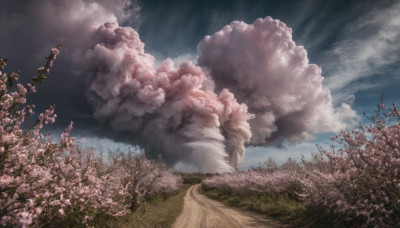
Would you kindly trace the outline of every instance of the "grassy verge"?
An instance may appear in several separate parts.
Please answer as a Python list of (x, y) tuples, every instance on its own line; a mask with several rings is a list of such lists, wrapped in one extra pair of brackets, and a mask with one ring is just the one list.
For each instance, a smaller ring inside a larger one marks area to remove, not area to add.
[[(180, 192), (165, 199), (160, 196), (152, 199), (142, 204), (136, 211), (120, 217), (114, 217), (102, 214), (97, 214), (93, 221), (90, 222), (90, 225), (96, 227), (111, 227), (126, 228), (130, 227), (137, 228), (166, 228), (172, 225), (183, 209), (184, 197), (188, 189), (192, 185), (187, 185), (185, 184)], [(74, 218), (80, 216), (77, 214), (76, 216), (72, 215), (62, 219), (55, 219), (43, 227), (86, 227), (77, 221), (80, 221)]]
[(295, 227), (305, 227), (314, 228), (325, 227), (338, 228), (357, 227), (357, 219), (348, 220), (349, 215), (343, 214), (331, 214), (324, 208), (316, 208), (306, 207), (302, 202), (287, 195), (281, 195), (277, 196), (252, 192), (240, 193), (240, 194), (229, 191), (218, 191), (215, 189), (207, 189), (203, 188), (199, 191), (208, 197), (234, 207), (238, 207), (245, 210), (248, 210), (267, 215), (274, 218), (283, 223), (291, 225)]
[(184, 197), (190, 185), (184, 185), (183, 190), (176, 195), (172, 196), (165, 200), (160, 197), (155, 198), (147, 202), (142, 205), (134, 212), (119, 218), (110, 221), (106, 224), (99, 224), (99, 227), (122, 227), (120, 228), (129, 227), (147, 227), (151, 228), (160, 227), (171, 227), (175, 220), (179, 215), (183, 209)]
[(220, 201), (228, 205), (241, 208), (241, 209), (253, 211), (259, 213), (268, 215), (275, 218), (280, 221), (284, 223), (299, 226), (303, 226), (305, 221), (304, 218), (307, 212), (307, 208), (303, 204), (297, 200), (293, 199), (287, 195), (275, 196), (264, 194), (259, 194), (254, 192), (250, 192), (239, 194), (228, 192), (220, 192), (214, 189), (205, 189), (203, 188), (199, 191), (203, 194), (215, 200)]

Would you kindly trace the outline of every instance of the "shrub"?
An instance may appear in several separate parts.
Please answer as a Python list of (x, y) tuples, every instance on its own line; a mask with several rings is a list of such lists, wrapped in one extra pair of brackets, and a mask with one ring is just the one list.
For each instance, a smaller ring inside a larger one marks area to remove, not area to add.
[(250, 171), (227, 174), (213, 177), (202, 182), (203, 187), (207, 189), (216, 189), (220, 192), (234, 194), (246, 192), (264, 193), (277, 196), (286, 194), (291, 198), (304, 203), (308, 208), (310, 216), (316, 218), (323, 218), (318, 222), (326, 222), (324, 218), (328, 218), (335, 225), (345, 224), (357, 227), (387, 227), (400, 226), (400, 138), (400, 114), (395, 102), (390, 110), (381, 102), (376, 111), (376, 117), (370, 118), (372, 122), (369, 126), (363, 125), (351, 131), (344, 131), (334, 137), (330, 149), (325, 149), (318, 146), (319, 152), (314, 154), (311, 162), (303, 159), (301, 165), (290, 159), (278, 168), (272, 159), (266, 162), (264, 166)]
[[(46, 79), (50, 69), (59, 52), (60, 46), (52, 49), (47, 58), (46, 65), (37, 69), (38, 76), (33, 78), (27, 85), (17, 84), (19, 72), (14, 72), (10, 74), (0, 72), (0, 225), (25, 227), (30, 226), (42, 226), (52, 222), (54, 218), (61, 219), (73, 216), (74, 223), (90, 225), (92, 219), (98, 214), (106, 214), (114, 216), (124, 215), (138, 203), (156, 194), (167, 194), (179, 190), (182, 181), (179, 177), (172, 174), (161, 161), (149, 161), (142, 155), (136, 155), (119, 153), (110, 164), (105, 163), (96, 155), (94, 150), (81, 150), (79, 146), (70, 135), (73, 125), (72, 121), (62, 134), (59, 142), (53, 142), (50, 137), (46, 138), (40, 132), (44, 125), (54, 123), (56, 117), (54, 113), (55, 105), (39, 115), (32, 130), (23, 130), (21, 126), (27, 118), (32, 117), (34, 105), (26, 105), (27, 94), (36, 93), (36, 86)], [(0, 70), (4, 69), (7, 59), (3, 58), (0, 61)]]

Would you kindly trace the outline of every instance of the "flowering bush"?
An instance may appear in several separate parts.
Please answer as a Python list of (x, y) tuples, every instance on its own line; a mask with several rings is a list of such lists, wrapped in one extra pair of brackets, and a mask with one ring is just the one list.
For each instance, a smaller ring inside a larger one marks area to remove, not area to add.
[[(54, 106), (39, 115), (32, 131), (21, 130), (21, 125), (25, 119), (33, 114), (34, 105), (23, 106), (26, 102), (26, 95), (36, 92), (35, 85), (45, 79), (59, 52), (59, 47), (52, 49), (45, 66), (38, 68), (38, 75), (26, 87), (18, 83), (15, 90), (14, 85), (18, 80), (18, 71), (10, 74), (0, 73), (0, 172), (0, 204), (1, 208), (0, 217), (0, 224), (25, 227), (31, 224), (37, 226), (39, 225), (39, 217), (45, 217), (47, 221), (54, 217), (76, 210), (84, 210), (89, 206), (114, 215), (124, 214), (124, 205), (120, 202), (112, 200), (115, 194), (124, 194), (124, 191), (108, 191), (108, 186), (103, 179), (98, 177), (92, 161), (84, 159), (84, 153), (74, 144), (73, 139), (69, 135), (72, 128), (72, 122), (61, 136), (60, 143), (55, 143), (43, 137), (39, 132), (43, 125), (55, 122)], [(6, 59), (0, 59), (0, 69), (2, 70), (6, 64)]]
[(128, 202), (132, 211), (136, 210), (141, 203), (156, 195), (161, 194), (165, 196), (178, 191), (182, 185), (182, 178), (173, 174), (172, 170), (168, 170), (165, 165), (161, 160), (148, 160), (143, 153), (135, 153), (135, 151), (127, 150), (129, 151), (116, 151), (110, 154), (112, 163), (109, 168), (112, 173), (120, 178), (123, 183), (127, 185), (128, 198)]
[[(361, 125), (359, 129), (348, 132), (344, 132), (333, 138), (335, 144), (328, 150), (319, 147), (319, 158), (311, 162), (303, 161), (307, 178), (302, 180), (305, 192), (303, 196), (305, 203), (312, 206), (322, 206), (333, 213), (338, 214), (346, 214), (350, 218), (359, 220), (362, 226), (392, 227), (400, 224), (399, 216), (400, 212), (400, 178), (399, 174), (400, 164), (400, 157), (399, 146), (400, 140), (399, 111), (394, 103), (393, 108), (388, 110), (382, 102), (378, 107), (376, 118), (372, 118), (373, 124), (367, 126)], [(392, 121), (393, 117), (397, 121)]]
[(376, 117), (372, 118), (373, 123), (368, 126), (361, 125), (358, 129), (343, 132), (333, 138), (333, 142), (330, 149), (319, 148), (319, 153), (313, 154), (313, 158), (310, 162), (303, 159), (301, 165), (291, 160), (278, 167), (272, 160), (266, 161), (266, 166), (246, 172), (219, 175), (203, 181), (202, 185), (206, 188), (213, 188), (221, 191), (242, 192), (251, 191), (272, 194), (279, 194), (286, 193), (304, 203), (309, 209), (322, 208), (329, 213), (331, 218), (343, 218), (347, 224), (360, 227), (387, 227), (400, 226), (400, 178), (399, 174), (400, 168), (400, 113), (395, 103), (391, 109), (387, 109), (382, 102), (378, 107)]
[[(40, 130), (44, 125), (55, 122), (54, 105), (39, 115), (32, 130), (22, 130), (21, 125), (25, 119), (32, 116), (34, 105), (25, 105), (27, 94), (36, 92), (36, 85), (44, 80), (59, 52), (60, 46), (52, 49), (47, 59), (46, 65), (37, 69), (38, 76), (34, 78), (25, 87), (21, 84), (14, 84), (18, 81), (19, 71), (9, 74), (0, 72), (0, 225), (25, 227), (30, 226), (40, 226), (49, 222), (52, 218), (67, 216), (76, 212), (84, 212), (82, 218), (76, 218), (87, 225), (96, 213), (103, 213), (116, 216), (128, 213), (130, 204), (126, 201), (132, 196), (133, 192), (138, 192), (140, 197), (163, 192), (176, 191), (180, 186), (179, 178), (174, 176), (162, 164), (147, 160), (143, 157), (137, 157), (140, 162), (130, 165), (129, 162), (137, 161), (128, 159), (128, 155), (121, 155), (122, 160), (117, 159), (118, 163), (108, 166), (98, 158), (93, 150), (81, 150), (70, 135), (73, 123), (69, 125), (61, 136), (59, 143), (54, 142), (40, 134)], [(7, 59), (1, 58), (0, 63), (0, 70), (4, 69)], [(117, 164), (124, 164), (119, 168)]]
[(301, 187), (302, 170), (297, 162), (289, 158), (287, 162), (279, 168), (267, 167), (262, 167), (245, 172), (229, 173), (220, 175), (203, 181), (202, 185), (207, 188), (219, 189), (220, 191), (224, 191), (242, 194), (248, 192), (266, 193), (277, 196), (281, 194), (287, 194), (295, 198), (297, 197)]

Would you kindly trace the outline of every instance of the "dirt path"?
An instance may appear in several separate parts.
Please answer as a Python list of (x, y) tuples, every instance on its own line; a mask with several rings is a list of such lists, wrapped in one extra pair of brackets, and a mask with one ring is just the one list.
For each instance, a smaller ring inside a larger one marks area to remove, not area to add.
[(199, 227), (204, 228), (220, 228), (227, 227), (231, 228), (254, 227), (282, 228), (287, 226), (281, 225), (274, 221), (263, 216), (248, 212), (243, 211), (229, 207), (219, 202), (213, 200), (199, 193), (198, 191), (200, 184), (190, 187), (185, 197), (183, 211), (172, 226), (174, 228), (195, 228)]

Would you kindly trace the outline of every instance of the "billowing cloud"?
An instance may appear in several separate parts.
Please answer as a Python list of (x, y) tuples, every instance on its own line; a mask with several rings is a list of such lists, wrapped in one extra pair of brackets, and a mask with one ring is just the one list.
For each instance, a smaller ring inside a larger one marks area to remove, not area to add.
[(57, 58), (57, 62), (49, 75), (49, 79), (38, 88), (39, 93), (30, 96), (29, 101), (35, 103), (38, 111), (44, 109), (53, 104), (57, 104), (57, 111), (58, 117), (55, 124), (59, 129), (64, 129), (70, 121), (74, 121), (76, 129), (81, 129), (89, 124), (91, 128), (97, 128), (92, 121), (92, 112), (86, 101), (84, 93), (85, 89), (85, 75), (76, 74), (74, 66), (71, 62), (84, 64), (78, 57), (81, 51), (86, 50), (90, 46), (89, 34), (101, 25), (107, 22), (123, 22), (138, 16), (138, 7), (133, 1), (127, 0), (49, 0), (38, 0), (34, 1), (15, 0), (11, 1), (2, 1), (0, 9), (0, 25), (2, 29), (0, 39), (0, 56), (9, 58), (7, 71), (20, 69), (22, 82), (30, 79), (38, 67), (44, 64), (44, 58), (52, 47), (62, 43), (61, 55)]
[[(272, 143), (280, 143), (285, 139), (295, 142), (310, 138), (319, 133), (343, 129), (346, 125), (344, 120), (355, 115), (354, 111), (346, 104), (333, 109), (329, 90), (322, 86), (321, 68), (308, 62), (306, 50), (292, 41), (291, 32), (282, 22), (268, 18), (256, 20), (252, 25), (235, 21), (213, 36), (204, 38), (198, 46), (198, 65), (190, 62), (196, 54), (178, 55), (175, 59), (155, 60), (154, 56), (145, 52), (143, 43), (134, 29), (118, 25), (131, 23), (133, 19), (138, 24), (138, 8), (134, 1), (124, 0), (72, 0), (67, 2), (62, 0), (47, 0), (29, 1), (17, 0), (5, 2), (0, 10), (0, 24), (3, 29), (0, 38), (0, 54), (9, 56), (11, 70), (15, 59), (27, 64), (29, 69), (21, 73), (31, 72), (40, 65), (50, 47), (63, 43), (62, 52), (48, 80), (39, 89), (39, 93), (34, 95), (32, 100), (43, 107), (57, 103), (58, 123), (62, 129), (70, 119), (77, 123), (75, 130), (86, 131), (79, 126), (87, 127), (88, 134), (107, 136), (117, 141), (140, 146), (151, 159), (161, 155), (168, 164), (185, 171), (220, 172), (231, 171), (240, 164), (245, 154), (245, 145), (268, 145)], [(157, 32), (162, 35), (165, 30), (172, 30), (168, 27)], [(91, 120), (93, 116), (100, 127)]]
[[(67, 52), (80, 44), (93, 29), (106, 22), (121, 22), (126, 20), (138, 11), (138, 7), (133, 5), (130, 0), (119, 0), (115, 1), (109, 0), (103, 0), (99, 1), (93, 0), (73, 0), (69, 1), (57, 0), (42, 0), (32, 1), (16, 0), (2, 3), (2, 9), (0, 9), (0, 24), (3, 28), (2, 35), (5, 34), (0, 39), (3, 42), (12, 42), (16, 43), (20, 40), (25, 41), (25, 45), (28, 50), (35, 49), (34, 51), (40, 50), (45, 54), (48, 50), (41, 50), (55, 45), (61, 41), (64, 46), (63, 52)], [(10, 40), (10, 36), (13, 36), (15, 40)], [(41, 53), (34, 53), (40, 55), (42, 60)], [(8, 47), (11, 49), (16, 47)]]
[(200, 66), (207, 70), (215, 81), (217, 91), (227, 88), (234, 93), (239, 102), (245, 103), (248, 107), (250, 113), (255, 113), (255, 118), (250, 121), (253, 136), (251, 140), (251, 145), (267, 145), (271, 143), (281, 143), (284, 139), (294, 142), (312, 138), (315, 134), (332, 131), (338, 131), (347, 127), (345, 120), (355, 117), (355, 113), (348, 105), (344, 104), (338, 109), (333, 108), (329, 89), (323, 87), (322, 82), (321, 70), (317, 65), (309, 63), (306, 51), (303, 46), (297, 46), (292, 39), (292, 31), (281, 21), (267, 17), (263, 19), (257, 19), (252, 25), (239, 21), (234, 21), (213, 35), (205, 37), (198, 45), (198, 62)]
[(232, 93), (224, 88), (218, 95), (213, 92), (212, 83), (205, 75), (202, 69), (190, 62), (181, 63), (178, 68), (174, 67), (172, 60), (168, 59), (162, 62), (158, 68), (155, 67), (155, 58), (144, 51), (144, 44), (140, 41), (138, 33), (130, 27), (121, 27), (116, 23), (106, 23), (98, 28), (93, 34), (94, 48), (87, 51), (84, 57), (88, 72), (92, 73), (88, 90), (88, 97), (94, 108), (94, 117), (99, 121), (108, 123), (115, 131), (125, 132), (132, 135), (132, 142), (137, 143), (142, 146), (150, 157), (161, 155), (168, 164), (174, 164), (180, 161), (189, 164), (199, 171), (208, 172), (223, 172), (232, 171), (243, 159), (245, 150), (244, 143), (248, 142), (251, 136), (248, 120), (251, 116), (247, 111), (246, 105), (238, 104)]

